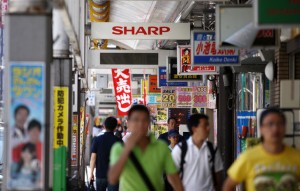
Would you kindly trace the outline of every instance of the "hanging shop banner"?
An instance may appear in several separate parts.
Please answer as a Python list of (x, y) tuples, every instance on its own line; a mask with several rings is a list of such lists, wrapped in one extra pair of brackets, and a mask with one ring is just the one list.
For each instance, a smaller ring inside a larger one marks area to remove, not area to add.
[(7, 178), (7, 183), (6, 188), (9, 190), (42, 190), (44, 183), (44, 157), (45, 125), (45, 72), (44, 63), (10, 63), (10, 77), (9, 112), (7, 148), (7, 160), (7, 170), (5, 171)]
[(176, 87), (162, 87), (161, 93), (162, 97), (162, 99), (161, 106), (167, 108), (175, 108), (176, 106)]
[(54, 140), (53, 145), (54, 149), (56, 149), (60, 147), (67, 147), (68, 145), (68, 95), (68, 87), (54, 87)]
[(118, 111), (118, 116), (126, 116), (132, 104), (132, 94), (130, 77), (130, 73), (129, 69), (112, 69), (112, 74), (114, 86), (115, 93)]
[(191, 60), (191, 46), (189, 45), (178, 45), (177, 48), (177, 70), (178, 74), (197, 74), (201, 75), (206, 74), (213, 74), (217, 73), (217, 71), (216, 66), (193, 66)]
[(158, 84), (157, 75), (150, 75), (149, 78), (149, 93), (160, 93), (161, 91), (161, 90), (158, 86)]
[(168, 117), (168, 108), (166, 107), (162, 107), (161, 105), (157, 105), (157, 123), (167, 123)]
[(173, 40), (171, 39), (178, 40), (190, 40), (190, 23), (125, 23), (103, 22), (92, 22), (91, 29), (91, 39), (103, 39), (126, 40), (151, 40), (166, 39)]
[(193, 87), (177, 87), (177, 108), (191, 108), (193, 105), (192, 97), (193, 95)]
[(298, 0), (282, 0), (272, 3), (268, 0), (255, 0), (254, 3), (254, 12), (255, 16), (254, 17), (255, 23), (258, 27), (269, 28), (280, 28), (288, 26), (299, 26), (300, 24), (300, 1)]
[(206, 108), (207, 106), (208, 99), (207, 96), (207, 91), (208, 91), (206, 86), (201, 86), (203, 87), (194, 87), (193, 92), (193, 107), (195, 108), (199, 107), (202, 108)]
[(219, 49), (216, 47), (215, 36), (215, 32), (201, 31), (193, 31), (192, 34), (192, 63), (195, 65), (202, 65), (219, 66), (228, 65), (235, 66), (240, 64), (239, 59), (239, 53), (238, 49), (232, 48), (223, 49)]
[[(78, 115), (73, 115), (72, 118), (73, 118), (72, 123), (73, 121), (72, 126), (72, 137), (71, 154), (71, 166), (77, 166), (78, 164), (78, 157), (79, 159), (78, 150), (78, 124), (79, 126), (78, 121)], [(99, 123), (100, 125), (100, 122)]]
[(193, 75), (182, 74), (184, 75), (178, 75), (177, 60), (177, 58), (175, 57), (168, 57), (167, 72), (168, 70), (167, 80), (170, 81), (201, 81), (203, 80), (203, 76), (201, 75), (191, 74)]
[[(253, 22), (254, 14), (254, 9), (252, 5), (227, 5), (218, 5), (216, 8), (216, 43), (217, 47), (224, 48), (235, 47), (251, 49), (255, 49), (276, 48), (280, 46), (280, 35), (278, 30), (272, 29), (259, 30), (255, 27)], [(243, 15), (242, 17), (239, 15)]]
[(167, 82), (167, 68), (165, 67), (159, 67), (159, 74), (158, 81), (159, 79), (158, 83), (159, 87), (168, 86), (177, 86), (179, 87), (188, 86), (188, 83), (186, 82)]

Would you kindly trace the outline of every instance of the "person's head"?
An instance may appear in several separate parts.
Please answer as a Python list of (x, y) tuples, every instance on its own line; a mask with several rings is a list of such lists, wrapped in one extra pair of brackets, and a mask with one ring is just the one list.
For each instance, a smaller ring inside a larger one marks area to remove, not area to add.
[(191, 135), (194, 136), (198, 137), (202, 140), (204, 140), (208, 138), (210, 130), (209, 126), (208, 117), (207, 115), (201, 114), (192, 114), (188, 120), (188, 124), (187, 125)]
[(178, 130), (174, 129), (173, 129), (169, 131), (168, 132), (168, 138), (171, 144), (172, 145), (176, 145), (179, 141), (179, 134)]
[(120, 125), (118, 125), (118, 131), (123, 132), (123, 127)]
[(191, 52), (190, 51), (189, 49), (184, 49), (184, 54), (187, 55)]
[(24, 163), (28, 163), (32, 161), (33, 158), (34, 160), (36, 153), (36, 149), (35, 145), (31, 143), (28, 143), (24, 145), (21, 152), (21, 156), (22, 160)]
[(31, 143), (36, 143), (40, 141), (41, 125), (42, 124), (38, 121), (34, 119), (29, 122), (27, 130), (29, 137)]
[(16, 107), (14, 111), (14, 116), (16, 125), (21, 128), (24, 127), (24, 123), (25, 124), (30, 112), (28, 107), (24, 105), (19, 105), (21, 106)]
[(177, 127), (176, 128), (177, 122), (177, 121), (174, 117), (170, 117), (167, 122), (168, 122), (168, 131), (172, 129), (176, 129)]
[(147, 134), (149, 126), (150, 126), (150, 113), (147, 107), (143, 105), (133, 105), (128, 112), (128, 120), (127, 125), (128, 123), (128, 129), (133, 132), (136, 131), (142, 131), (146, 133), (144, 134)]
[(108, 132), (113, 132), (116, 128), (118, 124), (117, 119), (114, 117), (107, 117), (105, 120), (104, 124), (105, 128)]
[(262, 141), (268, 144), (282, 144), (285, 134), (286, 117), (285, 116), (281, 110), (274, 108), (270, 108), (262, 112), (259, 123), (260, 123), (260, 128), (262, 139)]

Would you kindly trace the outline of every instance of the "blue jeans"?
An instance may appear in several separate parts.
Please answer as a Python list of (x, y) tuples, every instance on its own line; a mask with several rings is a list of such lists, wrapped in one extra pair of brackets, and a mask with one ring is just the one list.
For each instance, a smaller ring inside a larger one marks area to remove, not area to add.
[(96, 190), (99, 191), (106, 191), (106, 188), (109, 191), (118, 191), (119, 189), (119, 184), (115, 185), (109, 185), (107, 179), (102, 179), (96, 178)]

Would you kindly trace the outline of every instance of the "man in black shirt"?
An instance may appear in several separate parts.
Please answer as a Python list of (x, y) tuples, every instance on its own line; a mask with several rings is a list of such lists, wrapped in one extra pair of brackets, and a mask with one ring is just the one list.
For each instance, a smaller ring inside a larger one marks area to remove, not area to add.
[(92, 153), (90, 162), (90, 166), (91, 170), (90, 177), (91, 180), (94, 180), (94, 177), (93, 172), (96, 164), (96, 185), (97, 191), (106, 191), (106, 188), (108, 188), (108, 191), (118, 191), (118, 185), (108, 185), (107, 176), (107, 174), (109, 166), (109, 162), (110, 152), (112, 147), (114, 143), (118, 142), (122, 142), (122, 140), (115, 136), (114, 135), (114, 131), (118, 124), (116, 118), (112, 117), (107, 117), (104, 123), (104, 126), (106, 130), (104, 134), (95, 138), (92, 145)]
[[(170, 142), (168, 138), (168, 132), (169, 131), (173, 129), (179, 130), (179, 126), (177, 124), (177, 120), (175, 118), (171, 117), (168, 120), (168, 130), (167, 132), (162, 134), (157, 138), (163, 140), (169, 145), (170, 145)], [(185, 138), (182, 135), (179, 135), (179, 142), (180, 142)]]

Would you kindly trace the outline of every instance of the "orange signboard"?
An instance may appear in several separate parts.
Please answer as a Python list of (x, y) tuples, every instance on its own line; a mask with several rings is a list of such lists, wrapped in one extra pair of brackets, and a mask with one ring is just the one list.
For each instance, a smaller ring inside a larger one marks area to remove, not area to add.
[(159, 89), (158, 86), (157, 75), (150, 75), (149, 78), (149, 93), (160, 93), (161, 91), (160, 87)]

